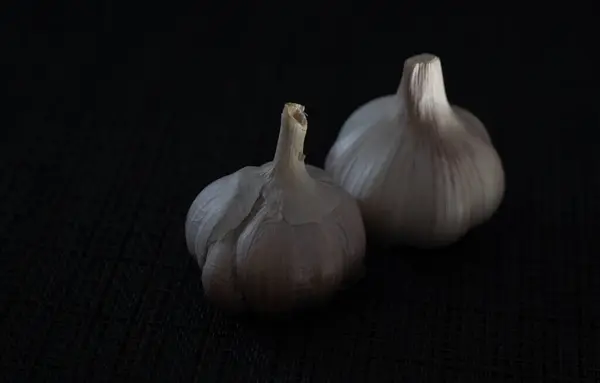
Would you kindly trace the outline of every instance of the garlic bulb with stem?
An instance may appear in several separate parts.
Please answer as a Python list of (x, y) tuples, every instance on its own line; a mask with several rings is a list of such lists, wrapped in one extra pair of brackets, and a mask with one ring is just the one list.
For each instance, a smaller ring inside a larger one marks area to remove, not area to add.
[(202, 270), (202, 281), (205, 293), (209, 299), (227, 309), (267, 312), (281, 312), (328, 298), (346, 282), (362, 275), (366, 238), (358, 204), (350, 195), (332, 181), (324, 171), (304, 163), (303, 147), (308, 122), (302, 105), (287, 102), (282, 113), (279, 137), (274, 159), (259, 167), (249, 166), (213, 182), (200, 192), (189, 209), (185, 226), (188, 249), (196, 258)]
[(347, 119), (327, 157), (325, 168), (337, 182), (358, 200), (368, 232), (389, 244), (404, 243), (419, 247), (435, 247), (449, 244), (459, 239), (471, 228), (487, 220), (498, 208), (504, 193), (504, 173), (501, 161), (484, 126), (479, 119), (466, 110), (450, 104), (447, 100), (440, 59), (432, 54), (420, 54), (405, 61), (401, 82), (396, 94), (381, 97), (373, 100), (360, 107)]

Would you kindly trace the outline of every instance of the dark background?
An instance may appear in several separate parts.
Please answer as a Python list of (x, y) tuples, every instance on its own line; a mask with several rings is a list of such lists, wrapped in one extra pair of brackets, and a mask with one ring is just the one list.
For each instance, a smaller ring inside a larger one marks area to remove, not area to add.
[[(0, 379), (7, 382), (463, 382), (600, 382), (600, 291), (597, 235), (600, 210), (600, 161), (597, 154), (598, 121), (593, 42), (591, 12), (574, 3), (541, 9), (488, 4), (434, 8), (432, 4), (387, 6), (377, 2), (364, 7), (333, 0), (311, 9), (310, 4), (198, 2), (131, 3), (112, 1), (47, 2), (34, 5), (24, 2), (6, 6), (2, 31), (7, 94), (0, 151)], [(246, 165), (267, 162), (274, 153), (283, 102), (305, 103), (310, 120), (306, 146), (307, 162), (320, 166), (344, 119), (361, 103), (396, 90), (405, 58), (426, 51), (442, 58), (449, 100), (471, 110), (484, 121), (503, 160), (507, 179), (506, 199), (495, 217), (453, 247), (433, 252), (369, 248), (367, 277), (325, 309), (276, 323), (230, 318), (204, 301), (198, 266), (186, 252), (182, 224), (189, 205), (206, 184)]]

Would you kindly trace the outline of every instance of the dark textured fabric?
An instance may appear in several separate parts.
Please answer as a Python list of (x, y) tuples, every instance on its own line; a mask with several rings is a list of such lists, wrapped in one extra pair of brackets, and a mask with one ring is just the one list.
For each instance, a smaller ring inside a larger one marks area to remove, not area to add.
[[(564, 13), (560, 22), (522, 20), (487, 7), (477, 19), (475, 10), (408, 8), (393, 10), (374, 3), (370, 9), (332, 2), (320, 12), (299, 3), (282, 12), (273, 4), (255, 8), (221, 3), (220, 8), (169, 2), (135, 8), (122, 2), (73, 2), (7, 10), (10, 19), (2, 24), (11, 100), (5, 106), (0, 157), (0, 382), (501, 382), (600, 382), (600, 338), (598, 220), (600, 213), (600, 166), (597, 154), (597, 96), (590, 98), (593, 53), (586, 51), (588, 22)], [(199, 269), (186, 250), (183, 231), (185, 213), (197, 193), (211, 181), (249, 164), (261, 164), (273, 156), (283, 102), (305, 103), (310, 122), (306, 145), (307, 162), (320, 166), (344, 119), (363, 102), (396, 90), (405, 58), (425, 51), (441, 56), (450, 100), (473, 111), (487, 126), (506, 167), (507, 189), (504, 202), (495, 217), (454, 246), (436, 251), (384, 250), (370, 244), (366, 277), (324, 309), (277, 322), (230, 318), (204, 301)]]

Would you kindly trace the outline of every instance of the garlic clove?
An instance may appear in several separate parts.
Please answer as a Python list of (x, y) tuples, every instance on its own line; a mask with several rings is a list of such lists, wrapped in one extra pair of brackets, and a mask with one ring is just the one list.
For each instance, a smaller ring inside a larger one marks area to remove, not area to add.
[(195, 255), (202, 270), (202, 280), (206, 296), (223, 307), (233, 310), (251, 309), (266, 312), (289, 310), (307, 303), (327, 299), (345, 283), (350, 282), (362, 274), (366, 240), (359, 208), (355, 200), (341, 188), (321, 169), (304, 164), (303, 146), (307, 123), (303, 105), (285, 104), (274, 160), (259, 167), (247, 167), (212, 183), (198, 195), (190, 208), (186, 221), (186, 239), (190, 253)]
[[(262, 187), (259, 167), (245, 167), (239, 171), (217, 180), (210, 184), (197, 196), (189, 210), (186, 219), (186, 242), (188, 246), (188, 251), (193, 254), (206, 254), (210, 242), (220, 240), (238, 226), (242, 221), (249, 214), (254, 202), (258, 199)], [(199, 263), (202, 268), (205, 259), (203, 255), (199, 259)]]
[(260, 211), (258, 215), (253, 219), (241, 234), (238, 241), (239, 255), (236, 259), (235, 266), (237, 273), (238, 290), (244, 291), (245, 300), (258, 307), (265, 305), (266, 310), (272, 309), (278, 312), (280, 307), (288, 302), (288, 297), (296, 296), (297, 283), (288, 283), (292, 280), (292, 273), (294, 269), (295, 249), (293, 230), (290, 226), (277, 219), (272, 219), (266, 209)]
[(216, 242), (210, 246), (206, 257), (206, 261), (203, 265), (202, 281), (205, 292), (216, 300), (218, 300), (223, 306), (232, 311), (238, 311), (242, 309), (243, 296), (234, 288), (234, 274), (231, 266), (235, 261), (235, 239), (230, 234), (225, 240)]
[(467, 110), (450, 104), (446, 97), (440, 60), (435, 55), (421, 54), (406, 60), (401, 82), (396, 94), (377, 98), (358, 108), (345, 122), (326, 159), (325, 168), (339, 184), (358, 200), (367, 228), (376, 235), (392, 243), (403, 242), (422, 247), (440, 246), (454, 242), (464, 235), (470, 228), (487, 220), (499, 206), (504, 192), (504, 174), (500, 159), (482, 122)]

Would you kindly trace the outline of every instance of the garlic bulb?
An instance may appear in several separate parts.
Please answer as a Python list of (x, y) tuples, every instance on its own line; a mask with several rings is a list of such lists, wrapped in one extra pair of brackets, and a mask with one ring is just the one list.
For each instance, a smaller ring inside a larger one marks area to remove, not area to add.
[(367, 229), (391, 244), (402, 242), (420, 247), (434, 247), (448, 244), (459, 239), (471, 228), (487, 220), (499, 206), (504, 192), (504, 171), (499, 157), (483, 124), (467, 110), (448, 104), (439, 57), (428, 54), (421, 54), (406, 60), (400, 85), (396, 94), (377, 98), (358, 108), (344, 124), (326, 160), (325, 168), (337, 182), (358, 200)]
[(302, 105), (287, 103), (284, 108), (274, 160), (259, 167), (249, 166), (213, 182), (197, 196), (190, 208), (186, 220), (186, 240), (190, 253), (195, 255), (202, 270), (202, 281), (206, 296), (217, 304), (233, 310), (250, 309), (258, 311), (281, 311), (294, 308), (302, 304), (328, 297), (350, 278), (362, 275), (366, 239), (359, 207), (350, 195), (334, 183), (324, 171), (304, 163), (303, 147), (308, 122)]

